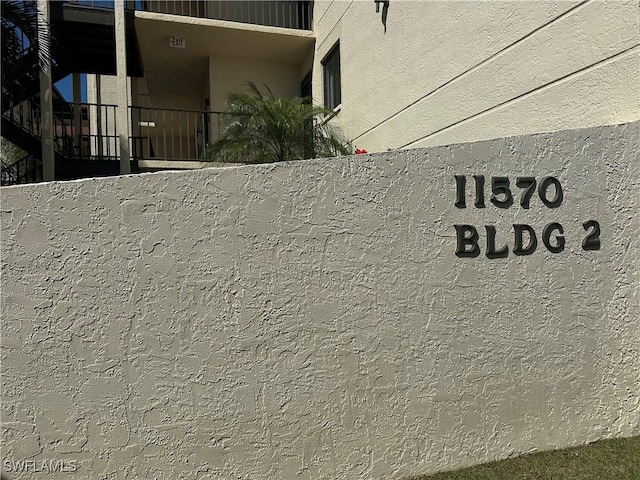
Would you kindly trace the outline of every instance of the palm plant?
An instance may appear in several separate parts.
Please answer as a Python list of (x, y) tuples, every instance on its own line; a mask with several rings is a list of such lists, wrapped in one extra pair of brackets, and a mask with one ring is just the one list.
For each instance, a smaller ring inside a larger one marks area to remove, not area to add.
[(207, 148), (205, 155), (213, 160), (225, 162), (254, 163), (266, 163), (310, 158), (327, 157), (350, 154), (351, 150), (347, 142), (336, 128), (325, 121), (318, 121), (319, 118), (329, 118), (334, 112), (321, 107), (312, 105), (307, 99), (297, 98), (292, 99), (276, 98), (270, 89), (266, 87), (268, 94), (264, 96), (254, 83), (248, 82), (249, 93), (232, 93), (227, 100), (229, 109), (222, 115), (225, 127), (221, 138)]
[[(37, 50), (38, 41), (43, 34), (40, 26), (43, 21), (38, 15), (37, 2), (33, 0), (7, 0), (1, 2), (0, 12), (1, 22), (2, 79), (2, 83), (5, 87), (20, 75), (24, 73), (24, 67), (21, 61), (25, 54)], [(37, 54), (39, 67), (43, 68), (50, 59), (50, 50), (38, 49)]]

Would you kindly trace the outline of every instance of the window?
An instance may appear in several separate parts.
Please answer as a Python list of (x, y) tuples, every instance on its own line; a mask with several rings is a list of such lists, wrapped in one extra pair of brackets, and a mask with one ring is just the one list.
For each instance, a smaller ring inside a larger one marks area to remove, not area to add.
[(341, 104), (341, 86), (340, 63), (340, 56), (339, 43), (337, 43), (326, 56), (322, 62), (323, 68), (324, 94), (324, 104), (326, 108), (333, 109)]

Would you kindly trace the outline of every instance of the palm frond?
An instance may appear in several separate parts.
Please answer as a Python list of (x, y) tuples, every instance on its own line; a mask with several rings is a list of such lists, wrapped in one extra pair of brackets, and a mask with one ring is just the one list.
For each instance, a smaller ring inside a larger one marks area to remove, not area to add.
[(262, 163), (318, 157), (328, 157), (348, 154), (352, 152), (345, 138), (334, 126), (326, 122), (320, 122), (317, 118), (330, 116), (332, 111), (311, 104), (307, 99), (297, 98), (291, 99), (277, 98), (268, 86), (264, 95), (254, 82), (247, 82), (248, 93), (231, 93), (227, 99), (228, 108), (223, 115), (224, 130), (221, 138), (207, 149), (206, 156), (217, 161), (252, 163)]
[(37, 2), (33, 0), (18, 1), (14, 0), (0, 1), (2, 67), (2, 77), (3, 85), (7, 85), (12, 82), (21, 70), (20, 63), (23, 57), (29, 52), (37, 50), (39, 68), (43, 69), (51, 59), (51, 52), (49, 48), (38, 47), (50, 43), (44, 41), (42, 28), (44, 20), (38, 15)]

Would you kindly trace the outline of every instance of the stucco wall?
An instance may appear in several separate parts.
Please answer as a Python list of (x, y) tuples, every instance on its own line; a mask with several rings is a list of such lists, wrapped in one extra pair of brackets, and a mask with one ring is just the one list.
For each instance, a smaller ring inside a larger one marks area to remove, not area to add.
[[(2, 189), (2, 466), (10, 478), (164, 478), (289, 479), (392, 478), (468, 465), (530, 451), (579, 444), (603, 438), (640, 434), (639, 267), (639, 123), (338, 159), (52, 183)], [(511, 208), (496, 208), (486, 197), (486, 208), (474, 208), (471, 178), (467, 178), (467, 208), (457, 208), (454, 175), (485, 175), (489, 191), (491, 176), (508, 176), (516, 196)], [(547, 208), (535, 194), (528, 209), (521, 208), (517, 176), (558, 177), (565, 196), (559, 208)], [(455, 224), (471, 224), (479, 230), (482, 253), (473, 259), (456, 257)], [(533, 255), (513, 256), (513, 223), (533, 226), (540, 242)], [(541, 231), (552, 221), (563, 225), (566, 247), (553, 254), (542, 244)], [(52, 474), (42, 470), (16, 474), (16, 460), (56, 461), (74, 472)], [(508, 258), (486, 258), (484, 225), (496, 225), (498, 247), (509, 244)], [(601, 249), (582, 250), (585, 220), (600, 222)]]
[(211, 88), (211, 101), (212, 109), (216, 111), (224, 111), (227, 107), (226, 97), (231, 93), (249, 91), (246, 85), (249, 81), (253, 82), (264, 91), (264, 85), (268, 86), (276, 96), (291, 98), (300, 95), (300, 65), (278, 62), (239, 58), (223, 57), (210, 57), (209, 75)]
[(322, 102), (322, 59), (336, 42), (340, 42), (342, 74), (342, 108), (337, 118), (356, 146), (369, 152), (408, 147), (419, 147), (559, 130), (629, 122), (640, 119), (640, 91), (637, 80), (640, 69), (640, 6), (637, 1), (489, 1), (481, 2), (392, 0), (389, 7), (386, 33), (373, 1), (317, 0), (315, 4), (316, 61), (314, 72), (314, 94), (317, 102)]

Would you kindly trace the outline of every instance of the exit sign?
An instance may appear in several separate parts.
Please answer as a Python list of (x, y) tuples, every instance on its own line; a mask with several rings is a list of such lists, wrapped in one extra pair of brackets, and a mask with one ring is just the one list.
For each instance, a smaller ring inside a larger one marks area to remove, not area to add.
[(169, 43), (171, 47), (178, 48), (185, 48), (185, 39), (182, 37), (174, 37), (172, 36)]

